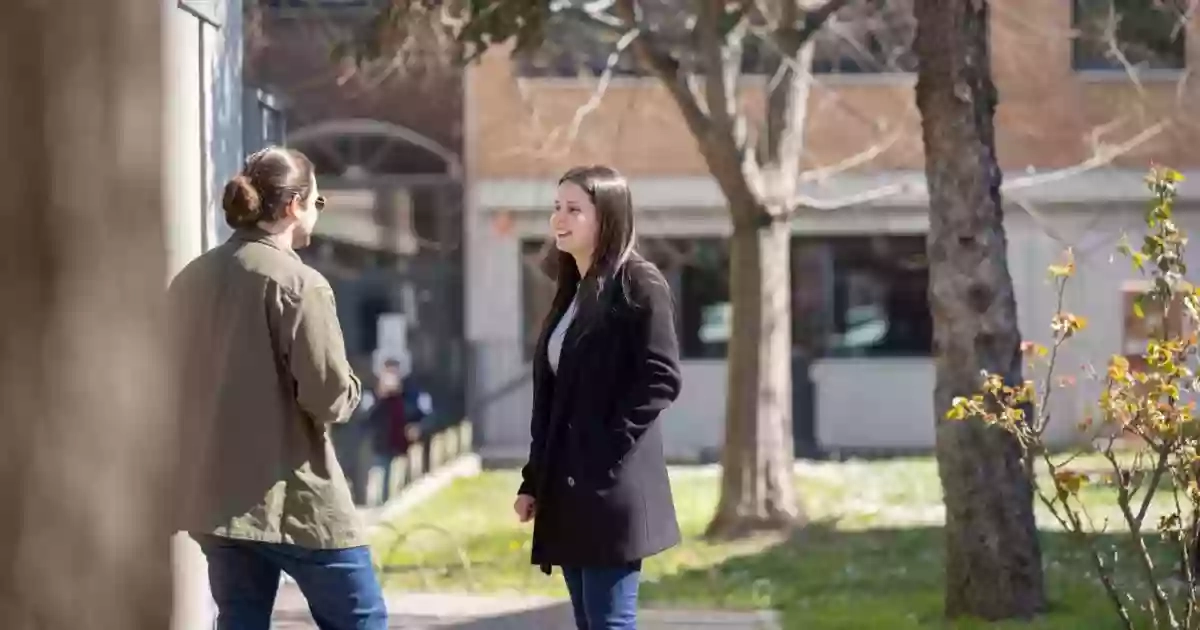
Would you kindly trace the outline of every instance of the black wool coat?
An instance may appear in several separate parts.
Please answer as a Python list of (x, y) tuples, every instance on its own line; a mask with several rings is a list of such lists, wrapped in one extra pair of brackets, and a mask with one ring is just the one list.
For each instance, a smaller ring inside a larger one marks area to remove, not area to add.
[(616, 566), (651, 556), (678, 544), (680, 537), (664, 455), (659, 415), (676, 399), (682, 386), (671, 292), (661, 274), (649, 263), (636, 259), (624, 264), (611, 288), (597, 297), (597, 318), (587, 318), (581, 307), (565, 334), (556, 374), (547, 360), (547, 339), (574, 297), (574, 289), (560, 290), (543, 327), (534, 358), (530, 452), (519, 493), (534, 496), (536, 503), (531, 561), (549, 574), (551, 566)]

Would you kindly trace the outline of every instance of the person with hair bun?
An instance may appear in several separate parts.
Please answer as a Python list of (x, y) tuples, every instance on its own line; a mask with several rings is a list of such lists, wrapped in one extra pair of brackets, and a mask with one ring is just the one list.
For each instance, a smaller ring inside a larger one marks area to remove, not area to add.
[(241, 172), (226, 184), (222, 202), (226, 221), (236, 231), (224, 244), (196, 258), (179, 273), (170, 286), (172, 337), (176, 344), (178, 417), (182, 432), (180, 444), (179, 528), (194, 537), (207, 557), (211, 590), (218, 609), (218, 630), (268, 630), (282, 571), (295, 578), (322, 630), (382, 630), (387, 627), (387, 611), (350, 490), (330, 440), (330, 425), (347, 421), (361, 399), (361, 384), (348, 363), (331, 287), (321, 274), (304, 263), (294, 250), (308, 245), (325, 200), (319, 193), (311, 161), (298, 151), (272, 146), (248, 157)]

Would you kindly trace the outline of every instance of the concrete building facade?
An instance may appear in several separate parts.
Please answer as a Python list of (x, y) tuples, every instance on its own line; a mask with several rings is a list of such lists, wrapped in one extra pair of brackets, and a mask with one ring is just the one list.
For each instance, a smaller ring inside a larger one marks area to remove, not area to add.
[[(219, 206), (224, 183), (238, 171), (244, 158), (245, 145), (243, 58), (243, 8), (241, 0), (166, 0), (160, 6), (164, 10), (167, 112), (166, 116), (168, 180), (165, 235), (169, 259), (169, 271), (172, 276), (195, 257), (222, 242), (230, 234)], [(207, 582), (207, 566), (197, 545), (182, 533), (175, 541), (175, 613), (172, 626), (178, 630), (210, 627), (215, 612)], [(262, 121), (262, 111), (251, 109), (248, 119)]]

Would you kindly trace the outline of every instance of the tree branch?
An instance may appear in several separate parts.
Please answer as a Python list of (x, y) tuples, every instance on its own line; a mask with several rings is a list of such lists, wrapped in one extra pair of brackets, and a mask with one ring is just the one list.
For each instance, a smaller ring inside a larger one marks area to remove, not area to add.
[(710, 0), (698, 0), (697, 24), (695, 31), (699, 45), (699, 52), (704, 67), (706, 80), (704, 84), (705, 99), (710, 119), (722, 135), (727, 131), (732, 135), (733, 108), (737, 106), (736, 91), (736, 75), (728, 77), (727, 58), (730, 54), (726, 49), (720, 31), (720, 22), (723, 15), (724, 3), (714, 2)]
[[(1109, 164), (1119, 156), (1129, 152), (1160, 134), (1167, 128), (1167, 121), (1161, 121), (1144, 130), (1125, 142), (1097, 152), (1094, 156), (1076, 165), (1047, 173), (1011, 179), (1002, 185), (1002, 190), (1006, 196), (1036, 219), (1043, 219), (1018, 195), (1011, 195), (1011, 191), (1060, 181)], [(847, 196), (833, 199), (819, 199), (797, 194), (792, 204), (792, 208), (805, 208), (828, 211), (875, 201), (897, 194), (914, 191), (912, 183), (895, 183)], [(801, 179), (805, 181), (816, 180), (867, 162), (873, 157), (887, 149), (882, 143), (834, 166), (802, 174)]]
[(883, 141), (875, 144), (863, 151), (849, 157), (835, 164), (805, 171), (798, 176), (801, 182), (819, 181), (866, 164), (872, 161), (895, 145), (904, 134), (901, 130), (896, 130)]
[(793, 197), (790, 206), (792, 214), (797, 212), (799, 208), (824, 211), (830, 211), (871, 202), (916, 190), (917, 186), (911, 182), (900, 182), (885, 185), (859, 193), (831, 199), (819, 199), (802, 194), (798, 194)]
[(626, 32), (616, 44), (613, 52), (609, 55), (605, 68), (600, 77), (595, 90), (589, 100), (576, 111), (569, 128), (567, 139), (568, 143), (574, 142), (578, 135), (579, 130), (585, 118), (599, 107), (611, 81), (614, 70), (624, 52), (640, 34), (640, 30), (635, 28)]
[[(710, 136), (711, 121), (699, 105), (688, 85), (686, 73), (682, 69), (678, 60), (667, 53), (652, 31), (645, 31), (632, 42), (634, 52), (643, 66), (653, 72), (662, 82), (676, 102), (689, 127), (696, 138), (700, 139)], [(615, 8), (620, 18), (627, 28), (638, 28), (637, 11), (633, 0), (616, 0)]]
[(615, 34), (622, 34), (628, 30), (626, 22), (608, 12), (616, 6), (615, 0), (611, 0), (603, 4), (593, 3), (583, 7), (573, 5), (565, 7), (559, 10), (562, 15), (571, 16), (599, 30)]
[(1042, 185), (1069, 178), (1109, 164), (1116, 158), (1130, 151), (1154, 138), (1164, 131), (1168, 125), (1168, 121), (1162, 120), (1144, 130), (1125, 142), (1114, 146), (1106, 150), (1099, 151), (1089, 159), (1070, 167), (1060, 169), (1047, 173), (1016, 178), (1004, 182), (1001, 187), (1002, 193), (1006, 194), (1012, 191)]
[(795, 36), (800, 44), (806, 42), (817, 33), (834, 14), (849, 3), (849, 0), (827, 0), (824, 4), (815, 9), (805, 12), (802, 26)]

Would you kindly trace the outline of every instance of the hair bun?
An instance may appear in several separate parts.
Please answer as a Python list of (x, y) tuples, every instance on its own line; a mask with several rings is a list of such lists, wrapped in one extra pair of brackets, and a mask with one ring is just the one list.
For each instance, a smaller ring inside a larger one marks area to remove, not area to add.
[(249, 227), (258, 223), (262, 217), (262, 198), (259, 192), (247, 176), (240, 174), (230, 180), (225, 186), (222, 203), (226, 221), (233, 228)]

